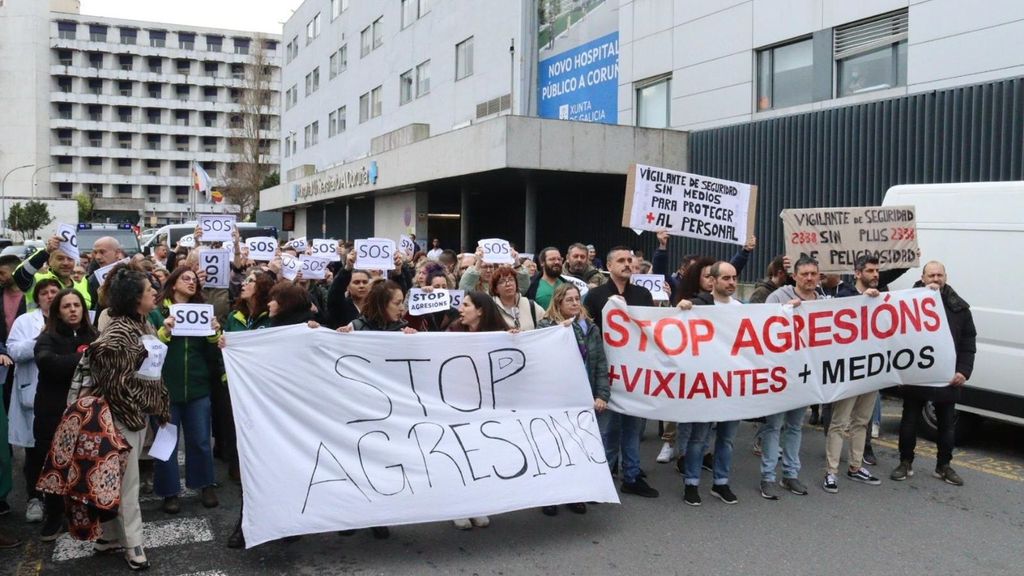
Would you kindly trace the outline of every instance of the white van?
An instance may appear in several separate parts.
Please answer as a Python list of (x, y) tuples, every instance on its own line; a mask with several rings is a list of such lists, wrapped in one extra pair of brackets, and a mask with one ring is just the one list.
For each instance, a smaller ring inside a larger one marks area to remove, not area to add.
[[(193, 233), (198, 221), (190, 221), (180, 224), (172, 224), (163, 226), (153, 234), (142, 246), (143, 254), (151, 254), (157, 244), (162, 242), (169, 246), (172, 250), (176, 248), (178, 241), (183, 237)], [(278, 234), (277, 228), (273, 226), (261, 226), (253, 222), (237, 222), (236, 225), (243, 240), (254, 236), (269, 236), (277, 238)]]
[[(909, 185), (894, 186), (887, 191), (883, 205), (915, 205), (918, 236), (922, 264), (936, 259), (945, 265), (948, 283), (970, 304), (977, 331), (977, 353), (972, 376), (965, 386), (958, 407), (957, 436), (964, 439), (984, 416), (1024, 426), (1024, 274), (1019, 259), (1024, 253), (1024, 181), (1011, 182)], [(893, 289), (910, 288), (920, 277), (920, 269), (909, 271), (892, 285)], [(934, 427), (934, 416), (926, 408), (926, 419)]]

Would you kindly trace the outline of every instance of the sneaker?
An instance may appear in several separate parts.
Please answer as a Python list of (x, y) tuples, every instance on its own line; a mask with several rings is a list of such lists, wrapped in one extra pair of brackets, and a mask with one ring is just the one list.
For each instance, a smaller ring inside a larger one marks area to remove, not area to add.
[(862, 467), (855, 471), (848, 470), (846, 475), (848, 479), (859, 482), (871, 485), (881, 485), (881, 479), (874, 477), (866, 468)]
[(555, 516), (558, 514), (558, 510), (557, 506), (552, 505), (550, 506), (543, 506), (541, 510), (544, 515), (549, 516)]
[(720, 485), (714, 485), (711, 489), (711, 493), (725, 503), (730, 505), (738, 503), (738, 499), (736, 496), (731, 490), (728, 484), (722, 484)]
[(489, 526), (490, 521), (488, 516), (481, 516), (477, 517), (472, 517), (469, 519), (473, 527), (485, 528)]
[(699, 492), (698, 486), (694, 485), (685, 485), (683, 499), (686, 504), (696, 507), (701, 506), (702, 502)]
[(139, 571), (148, 569), (151, 566), (146, 557), (141, 545), (125, 550), (125, 559), (131, 570)]
[(456, 528), (460, 530), (468, 530), (472, 529), (473, 525), (469, 518), (461, 518), (459, 519), (453, 520), (453, 523)]
[(104, 554), (119, 551), (124, 547), (119, 540), (112, 540), (98, 539), (93, 542), (93, 551), (97, 554)]
[(714, 461), (713, 454), (708, 453), (703, 456), (701, 465), (702, 469), (709, 472), (713, 472), (713, 467)]
[(674, 448), (671, 442), (664, 442), (662, 447), (656, 459), (656, 463), (667, 463), (671, 461), (674, 455)]
[(865, 447), (862, 459), (863, 463), (867, 465), (873, 466), (877, 465), (877, 460), (874, 453), (873, 449), (870, 444)]
[(42, 522), (44, 515), (44, 509), (42, 501), (38, 498), (31, 498), (27, 504), (25, 516), (27, 522), (33, 523)]
[(804, 484), (797, 478), (783, 478), (780, 484), (783, 488), (796, 495), (808, 495), (808, 490)]
[(760, 493), (763, 498), (769, 500), (780, 500), (776, 490), (774, 482), (762, 480), (760, 483)]
[(891, 472), (890, 476), (891, 480), (898, 481), (903, 481), (913, 476), (914, 473), (912, 467), (912, 462), (904, 460)]
[(637, 480), (631, 483), (625, 482), (622, 483), (621, 488), (622, 493), (627, 494), (631, 494), (647, 498), (656, 498), (659, 496), (659, 492), (655, 489), (649, 486), (643, 478), (637, 478)]
[(213, 508), (219, 506), (219, 502), (214, 486), (207, 486), (202, 489), (201, 494), (201, 502), (204, 508)]
[(874, 438), (878, 438), (880, 434), (880, 427), (878, 423), (872, 423), (871, 432), (871, 437)]
[(822, 486), (825, 491), (829, 493), (838, 493), (839, 489), (835, 475), (827, 473), (824, 478), (823, 484)]
[(64, 520), (63, 515), (53, 514), (47, 514), (40, 533), (40, 540), (43, 542), (51, 542), (57, 539), (64, 530)]
[(170, 514), (178, 514), (180, 511), (180, 502), (178, 496), (172, 496), (168, 497), (165, 497), (163, 501), (162, 508), (163, 512)]
[(941, 479), (947, 483), (956, 486), (963, 486), (964, 482), (960, 476), (947, 464), (936, 468), (933, 474), (937, 478)]

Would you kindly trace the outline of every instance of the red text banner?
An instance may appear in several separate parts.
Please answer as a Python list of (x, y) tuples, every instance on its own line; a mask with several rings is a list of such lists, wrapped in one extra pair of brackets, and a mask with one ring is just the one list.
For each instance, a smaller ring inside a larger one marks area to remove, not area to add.
[(622, 413), (667, 421), (692, 422), (726, 421), (768, 415), (803, 406), (824, 403), (895, 385), (947, 385), (955, 371), (955, 351), (939, 293), (926, 288), (887, 293), (873, 299), (865, 296), (806, 302), (797, 307), (768, 304), (698, 307), (686, 312), (677, 309), (627, 306), (621, 299), (611, 298), (603, 310), (604, 346), (608, 360), (612, 410)]

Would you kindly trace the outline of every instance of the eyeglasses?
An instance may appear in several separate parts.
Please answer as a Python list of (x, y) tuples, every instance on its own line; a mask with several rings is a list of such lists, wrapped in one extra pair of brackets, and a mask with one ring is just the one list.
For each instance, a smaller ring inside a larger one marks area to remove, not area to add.
[(248, 277), (243, 280), (242, 285), (252, 284), (256, 281), (256, 277)]
[(513, 285), (517, 284), (517, 281), (515, 277), (511, 276), (506, 276), (499, 281), (499, 284), (513, 284)]
[(191, 284), (196, 282), (196, 278), (191, 276), (183, 275), (179, 277), (179, 281), (180, 281)]

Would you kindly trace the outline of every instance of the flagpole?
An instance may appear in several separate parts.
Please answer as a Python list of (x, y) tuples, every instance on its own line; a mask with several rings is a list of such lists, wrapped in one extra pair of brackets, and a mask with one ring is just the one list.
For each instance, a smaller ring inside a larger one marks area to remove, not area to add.
[(190, 196), (191, 212), (189, 220), (194, 220), (196, 217), (196, 197), (197, 193), (196, 186), (196, 178), (195, 161), (190, 162)]

